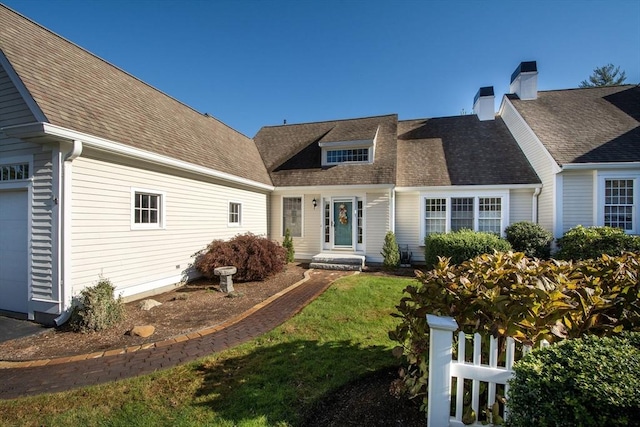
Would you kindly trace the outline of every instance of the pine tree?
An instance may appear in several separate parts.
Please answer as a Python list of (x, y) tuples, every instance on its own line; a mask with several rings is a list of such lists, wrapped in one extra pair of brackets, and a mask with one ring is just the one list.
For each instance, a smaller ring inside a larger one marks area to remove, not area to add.
[(614, 68), (614, 64), (608, 64), (604, 66), (595, 68), (588, 80), (583, 80), (578, 87), (583, 88), (607, 86), (613, 86), (623, 84), (626, 79), (626, 74), (623, 70), (621, 73), (619, 66)]

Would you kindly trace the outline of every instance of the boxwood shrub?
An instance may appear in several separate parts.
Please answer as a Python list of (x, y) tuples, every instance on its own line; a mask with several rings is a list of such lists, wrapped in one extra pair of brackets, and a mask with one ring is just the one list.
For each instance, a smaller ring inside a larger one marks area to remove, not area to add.
[(515, 377), (509, 382), (508, 403), (510, 416), (506, 424), (511, 427), (530, 426), (625, 426), (636, 425), (640, 420), (640, 334), (635, 333), (620, 337), (604, 337), (586, 336), (580, 339), (569, 340), (531, 353), (514, 365)]
[(195, 268), (206, 277), (213, 279), (215, 268), (225, 266), (233, 266), (237, 267), (237, 272), (233, 277), (233, 281), (260, 281), (283, 270), (287, 259), (287, 252), (280, 244), (263, 237), (257, 236), (251, 233), (234, 236), (230, 241), (216, 240), (212, 241), (205, 250), (196, 255)]
[(425, 238), (425, 260), (427, 268), (433, 268), (438, 262), (438, 256), (442, 257), (451, 258), (451, 264), (458, 264), (482, 254), (498, 251), (505, 252), (511, 250), (511, 245), (507, 241), (492, 233), (480, 232), (476, 232), (469, 230), (461, 230), (455, 232), (443, 234), (431, 234)]
[(553, 239), (553, 234), (536, 223), (525, 221), (510, 224), (505, 230), (505, 235), (506, 239), (512, 246), (515, 251), (522, 252), (529, 257), (534, 257), (548, 259), (550, 255), (550, 246)]
[(115, 288), (108, 279), (102, 277), (97, 284), (83, 289), (75, 300), (75, 306), (72, 312), (69, 323), (71, 329), (77, 332), (88, 332), (104, 330), (113, 326), (124, 319), (125, 314), (124, 305), (121, 297), (115, 298), (114, 293)]
[(556, 258), (567, 260), (577, 260), (597, 258), (604, 253), (614, 256), (626, 251), (635, 252), (640, 252), (640, 238), (635, 236), (628, 235), (621, 229), (603, 226), (589, 227), (585, 227), (578, 225), (565, 233), (558, 241), (560, 249), (555, 255)]

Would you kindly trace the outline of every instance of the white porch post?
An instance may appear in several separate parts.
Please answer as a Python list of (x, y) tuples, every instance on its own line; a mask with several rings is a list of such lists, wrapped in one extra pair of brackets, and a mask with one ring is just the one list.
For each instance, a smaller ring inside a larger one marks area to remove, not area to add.
[(449, 425), (450, 413), (451, 385), (450, 366), (452, 362), (452, 346), (453, 332), (458, 329), (457, 321), (450, 317), (441, 317), (433, 315), (427, 315), (427, 322), (430, 328), (428, 395), (428, 404), (427, 427), (440, 427)]

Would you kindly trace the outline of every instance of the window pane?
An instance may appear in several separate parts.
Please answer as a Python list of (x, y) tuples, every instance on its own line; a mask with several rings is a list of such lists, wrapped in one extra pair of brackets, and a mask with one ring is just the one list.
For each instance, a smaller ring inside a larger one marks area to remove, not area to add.
[(357, 226), (358, 243), (363, 243), (363, 202), (359, 199), (357, 202)]
[(610, 180), (605, 180), (605, 188), (604, 225), (629, 231), (633, 231), (634, 215), (634, 201), (633, 192), (634, 180), (626, 180), (612, 179)]
[(446, 232), (446, 199), (425, 199), (425, 231), (427, 235), (434, 233), (442, 233)]
[(324, 239), (325, 243), (329, 243), (330, 239), (330, 205), (327, 201), (324, 206)]
[(474, 226), (473, 222), (474, 222), (473, 212), (474, 208), (474, 198), (451, 198), (451, 231), (457, 231), (463, 229), (469, 229), (473, 230)]
[(500, 234), (502, 230), (501, 221), (502, 212), (501, 209), (501, 198), (479, 198), (479, 208), (478, 231), (489, 232)]
[(327, 163), (357, 162), (369, 162), (369, 148), (361, 148), (359, 149), (353, 149), (331, 150), (327, 150)]
[(290, 230), (291, 236), (296, 237), (302, 237), (302, 197), (285, 197), (283, 200), (283, 235), (287, 228)]
[(230, 203), (229, 206), (229, 223), (234, 224), (238, 224), (240, 223), (240, 219), (241, 205), (238, 203)]

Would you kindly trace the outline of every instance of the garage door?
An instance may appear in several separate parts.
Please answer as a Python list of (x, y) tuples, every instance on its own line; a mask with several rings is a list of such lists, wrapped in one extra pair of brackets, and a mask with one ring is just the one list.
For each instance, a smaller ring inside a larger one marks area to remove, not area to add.
[(0, 192), (0, 310), (4, 310), (21, 313), (27, 313), (28, 293), (28, 258), (27, 254), (28, 244), (27, 221), (27, 191), (11, 191), (9, 192)]

